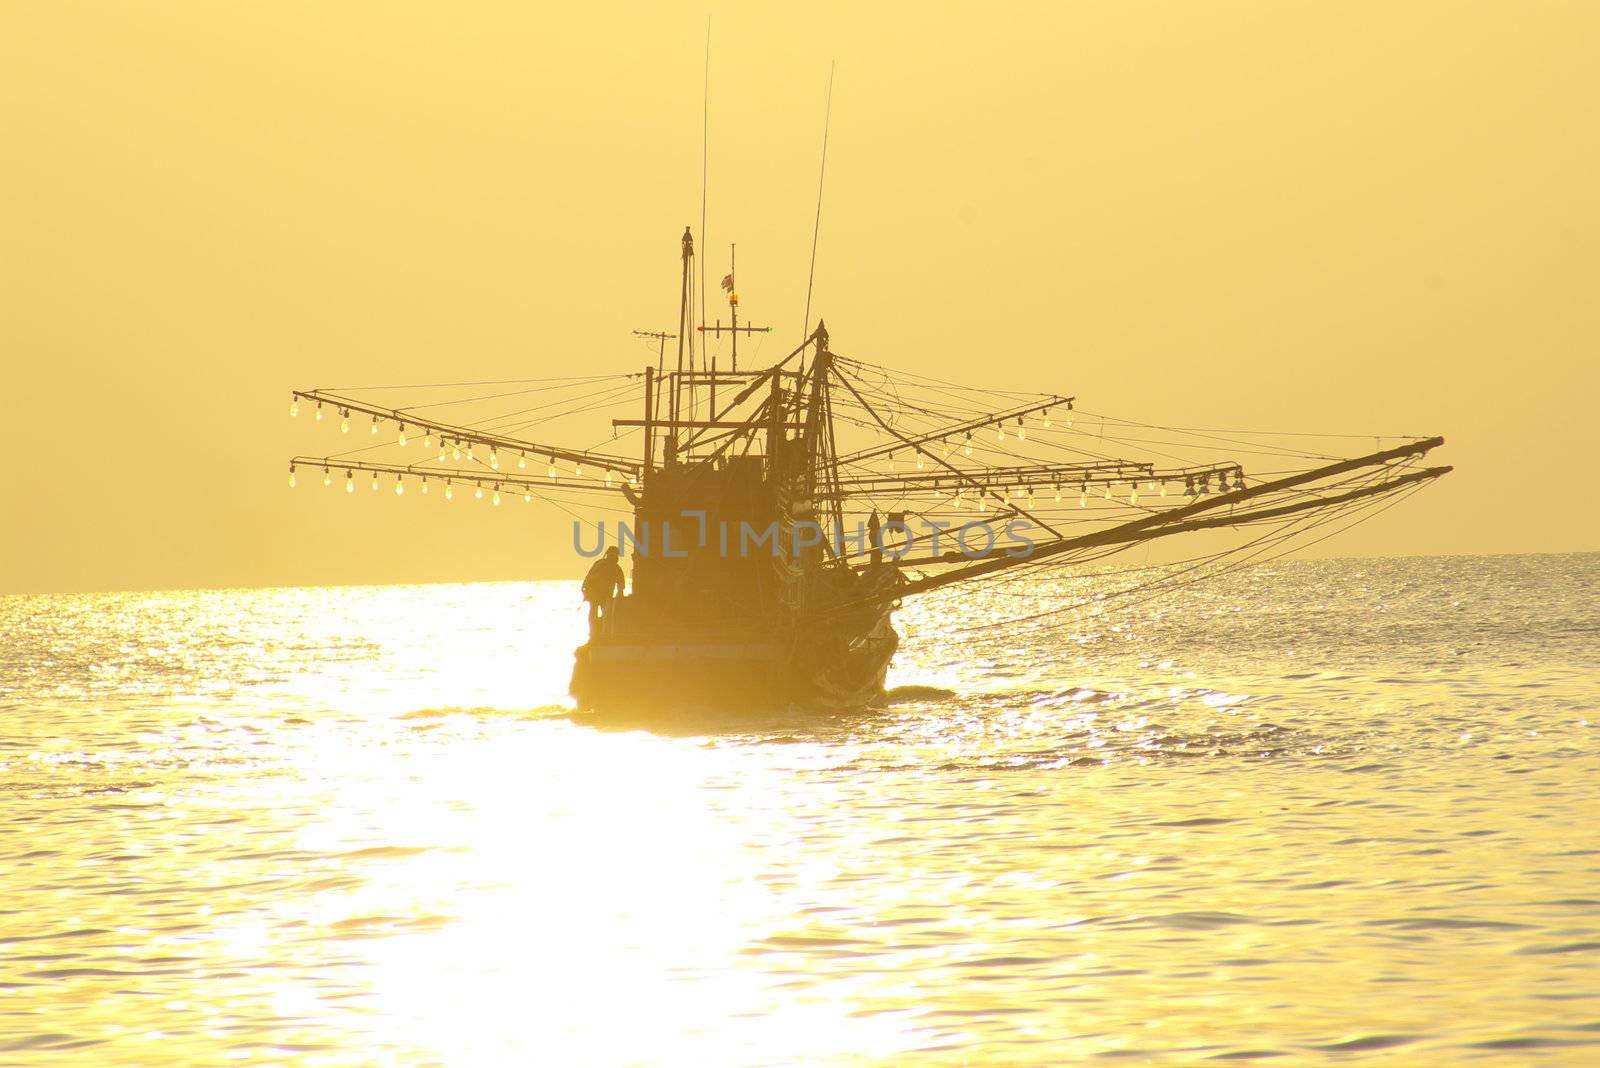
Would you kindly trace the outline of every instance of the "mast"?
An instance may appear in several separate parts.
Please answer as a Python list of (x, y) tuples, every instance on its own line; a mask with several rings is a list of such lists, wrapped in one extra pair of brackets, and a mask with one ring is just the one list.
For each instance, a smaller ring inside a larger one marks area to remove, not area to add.
[(771, 377), (771, 388), (768, 406), (768, 478), (776, 482), (780, 468), (780, 454), (785, 438), (785, 415), (782, 398), (781, 376), (774, 373)]
[(640, 488), (642, 492), (649, 477), (653, 461), (653, 438), (655, 430), (654, 415), (654, 392), (655, 382), (654, 369), (646, 365), (644, 372), (644, 401), (645, 423), (643, 430), (643, 464), (640, 474)]
[(831, 360), (831, 353), (827, 350), (828, 336), (824, 324), (819, 322), (816, 338), (816, 356), (813, 362), (811, 391), (805, 424), (806, 449), (808, 462), (806, 489), (808, 497), (814, 493), (818, 474), (822, 465), (821, 450), (819, 446), (827, 370)]
[[(682, 240), (682, 274), (680, 298), (680, 316), (678, 338), (677, 369), (673, 381), (670, 408), (670, 421), (671, 425), (664, 458), (667, 464), (676, 460), (679, 445), (678, 436), (678, 424), (682, 418), (681, 397), (685, 367), (685, 352), (688, 342), (690, 307), (691, 271), (693, 256), (693, 240), (690, 228), (686, 225)], [(691, 362), (694, 356), (690, 348), (688, 355)], [(690, 402), (692, 408), (692, 392)]]
[[(833, 518), (842, 523), (842, 503), (832, 491), (837, 478), (837, 470), (833, 455), (831, 408), (828, 395), (828, 381), (832, 367), (833, 356), (828, 347), (829, 337), (824, 323), (820, 321), (815, 333), (816, 355), (811, 370), (811, 395), (807, 405), (805, 424), (806, 459), (807, 463), (805, 496), (815, 504), (820, 484), (826, 484), (827, 509)], [(823, 548), (828, 555), (832, 555), (832, 548), (827, 538), (823, 538)]]

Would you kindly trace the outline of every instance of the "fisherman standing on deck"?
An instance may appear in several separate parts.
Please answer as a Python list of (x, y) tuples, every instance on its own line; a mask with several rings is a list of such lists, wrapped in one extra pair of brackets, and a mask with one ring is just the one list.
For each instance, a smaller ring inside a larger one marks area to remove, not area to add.
[(619, 550), (615, 545), (606, 549), (603, 555), (589, 570), (582, 584), (582, 595), (589, 605), (589, 622), (591, 638), (598, 636), (608, 624), (613, 611), (614, 601), (626, 591), (625, 575), (619, 562)]

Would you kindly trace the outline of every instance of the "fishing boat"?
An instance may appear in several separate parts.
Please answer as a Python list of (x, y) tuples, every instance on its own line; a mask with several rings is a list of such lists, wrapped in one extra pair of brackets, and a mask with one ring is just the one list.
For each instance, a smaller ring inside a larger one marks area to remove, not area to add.
[[(367, 444), (334, 455), (294, 457), (290, 485), (306, 470), (353, 493), (358, 482), (440, 496), (550, 503), (580, 516), (573, 543), (586, 558), (616, 547), (632, 565), (631, 589), (610, 603), (575, 654), (570, 691), (580, 709), (635, 709), (659, 706), (855, 708), (880, 702), (899, 639), (892, 617), (909, 597), (955, 597), (981, 583), (1040, 583), (1046, 575), (1075, 574), (1088, 582), (1077, 601), (1037, 608), (1029, 621), (1161, 592), (1231, 571), (1368, 517), (1451, 470), (1425, 461), (1441, 437), (1254, 433), (1155, 425), (1081, 409), (1074, 395), (968, 387), (842, 355), (820, 319), (788, 353), (761, 359), (772, 328), (742, 322), (733, 270), (723, 279), (729, 321), (706, 322), (693, 237), (687, 227), (680, 241), (679, 318), (675, 331), (635, 332), (655, 350), (640, 372), (421, 387), (398, 397), (390, 387), (294, 390), (290, 410), (370, 426)], [(597, 412), (638, 404), (611, 418), (606, 448), (577, 448), (543, 439), (552, 428), (591, 426)], [(1197, 540), (1196, 555), (1157, 563), (1117, 564), (1129, 550), (1180, 535)]]

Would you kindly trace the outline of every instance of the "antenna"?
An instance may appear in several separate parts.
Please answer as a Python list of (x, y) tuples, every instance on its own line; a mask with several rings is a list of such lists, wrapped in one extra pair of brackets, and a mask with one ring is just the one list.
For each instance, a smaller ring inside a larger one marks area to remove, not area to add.
[(632, 335), (649, 340), (654, 340), (658, 342), (658, 359), (656, 373), (659, 377), (664, 371), (664, 351), (665, 341), (677, 339), (676, 334), (659, 331), (650, 331), (634, 330)]
[[(703, 80), (703, 130), (702, 153), (702, 191), (701, 244), (703, 248), (709, 248), (708, 233), (706, 223), (707, 205), (709, 125), (709, 54), (711, 39), (711, 17), (708, 13), (707, 22)], [(700, 266), (700, 322), (705, 322), (705, 265), (703, 257)]]
[(831, 61), (827, 97), (818, 195), (806, 299), (805, 312), (802, 322), (803, 335), (809, 338), (809, 313), (811, 304), (821, 216), (823, 188), (825, 176), (828, 135), (831, 119), (831, 98), (834, 70), (837, 61)]

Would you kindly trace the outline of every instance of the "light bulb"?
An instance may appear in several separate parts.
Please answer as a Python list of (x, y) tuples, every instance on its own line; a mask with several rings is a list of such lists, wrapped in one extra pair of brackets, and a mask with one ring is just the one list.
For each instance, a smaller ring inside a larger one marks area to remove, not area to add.
[(969, 456), (973, 455), (972, 437), (970, 431), (966, 435), (964, 445), (964, 455)]
[(923, 470), (925, 467), (924, 459), (919, 452), (915, 465), (917, 470)]
[(1062, 498), (1061, 495), (1061, 489), (1059, 483), (1054, 488), (1054, 499), (1055, 503), (1060, 503)]
[(1133, 484), (1130, 492), (1129, 503), (1132, 505), (1136, 505), (1138, 501), (1138, 497), (1139, 493), (1137, 484)]
[(997, 441), (1003, 441), (1005, 438), (1005, 433), (1003, 425), (996, 425), (996, 437)]
[(448, 454), (448, 450), (442, 439), (441, 440), (438, 452), (438, 459), (441, 463), (446, 460)]
[(451, 451), (452, 455), (452, 459), (459, 461), (461, 458), (460, 442), (455, 442)]
[(349, 433), (349, 419), (348, 412), (341, 412), (341, 426), (340, 428), (342, 433)]
[(553, 461), (549, 465), (547, 471), (547, 478), (554, 480), (557, 476), (557, 469)]
[(353, 472), (347, 472), (347, 481), (345, 489), (346, 493), (353, 493)]
[(395, 487), (395, 493), (397, 496), (401, 496), (405, 493), (403, 482), (397, 475), (397, 479)]
[(432, 446), (432, 440), (431, 429), (425, 432), (423, 444), (424, 450), (431, 450)]
[(609, 489), (613, 483), (613, 476), (611, 471), (607, 470), (604, 477), (605, 484)]
[(583, 472), (581, 464), (574, 464), (574, 477), (582, 477)]
[(297, 417), (299, 413), (299, 407), (298, 398), (294, 398), (291, 402), (289, 409), (289, 414), (293, 417)]
[(324, 472), (323, 484), (326, 488), (331, 485), (331, 473), (329, 469), (325, 467)]
[(1112, 497), (1112, 488), (1109, 482), (1103, 486), (1103, 495), (1105, 499), (1110, 500)]
[(1167, 485), (1165, 481), (1159, 482), (1159, 495), (1164, 498), (1167, 494)]
[(288, 486), (292, 489), (296, 487), (297, 481), (295, 470), (293, 466), (289, 467), (288, 480)]
[(950, 445), (946, 442), (941, 442), (941, 459), (947, 459), (950, 453)]
[(1080, 494), (1079, 507), (1081, 508), (1086, 507), (1087, 497), (1086, 491)]
[(518, 454), (518, 469), (526, 469), (527, 463), (525, 454)]
[(499, 464), (498, 455), (496, 449), (491, 446), (489, 455), (490, 465), (492, 469), (499, 469)]
[(1025, 427), (1019, 426), (1017, 433), (1018, 439), (1022, 441), (1026, 441), (1027, 433)]
[(379, 419), (374, 415), (370, 427), (370, 433), (376, 435), (379, 430)]
[(493, 505), (497, 506), (501, 504), (501, 495), (498, 487), (496, 487), (494, 491), (492, 501)]
[(483, 487), (479, 484), (474, 495), (475, 499), (481, 500), (484, 496)]
[(379, 490), (379, 485), (377, 472), (374, 472), (373, 475), (370, 488), (374, 491)]
[(447, 501), (453, 499), (453, 487), (449, 479), (447, 479), (444, 492), (444, 496)]
[(400, 424), (398, 435), (398, 443), (400, 447), (407, 447), (408, 440), (404, 424)]
[(1052, 426), (1052, 422), (1048, 408), (1042, 412), (1042, 426), (1048, 429)]
[(323, 411), (321, 402), (318, 402), (315, 411), (315, 419), (320, 422), (323, 418)]
[(428, 495), (430, 491), (429, 488), (429, 483), (426, 477), (421, 479), (420, 488), (420, 493), (423, 495)]
[(525, 491), (523, 499), (524, 499), (525, 503), (531, 503), (533, 498), (532, 497), (531, 492), (527, 492)]

